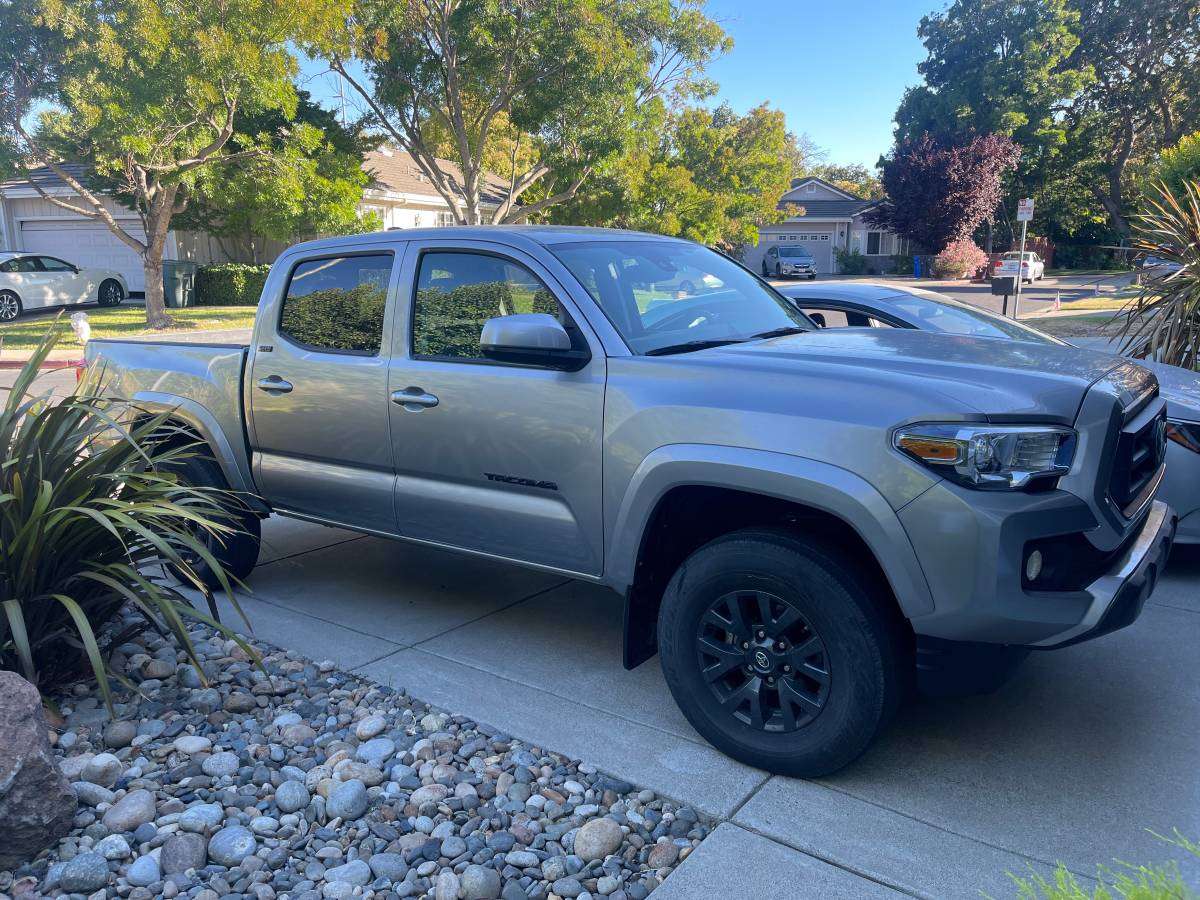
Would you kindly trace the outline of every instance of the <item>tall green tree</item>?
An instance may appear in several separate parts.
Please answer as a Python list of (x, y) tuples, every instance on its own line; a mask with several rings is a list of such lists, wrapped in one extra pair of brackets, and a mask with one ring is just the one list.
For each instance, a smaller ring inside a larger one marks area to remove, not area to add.
[[(229, 148), (235, 159), (210, 165), (195, 183), (188, 206), (176, 220), (177, 226), (204, 231), (260, 261), (264, 240), (293, 241), (314, 235), (355, 233), (382, 227), (378, 217), (360, 214), (359, 205), (371, 177), (362, 167), (364, 155), (379, 142), (356, 127), (342, 125), (334, 113), (312, 102), (307, 92), (299, 91), (295, 113), (288, 117), (283, 110), (274, 109), (238, 116)], [(236, 153), (258, 147), (270, 151), (246, 158), (237, 158)]]
[[(1163, 151), (1159, 159), (1151, 168), (1151, 179), (1163, 183), (1175, 197), (1183, 196), (1186, 182), (1200, 183), (1200, 130), (1182, 137), (1179, 142)], [(1152, 193), (1161, 193), (1152, 188)]]
[[(710, 87), (702, 72), (707, 60), (730, 45), (721, 28), (703, 14), (701, 0), (514, 0), (359, 0), (337, 40), (307, 42), (310, 52), (322, 56), (367, 104), (381, 130), (408, 152), (462, 224), (515, 222), (573, 198), (599, 163), (623, 151), (638, 127), (664, 100), (705, 93)], [(487, 180), (489, 155), (496, 166), (495, 145), (501, 138), (512, 143), (509, 163), (494, 171), (504, 183), (485, 186), (503, 196), (495, 209), (485, 210), (481, 197)], [(438, 149), (448, 144), (461, 176), (437, 164)]]
[(731, 250), (756, 242), (759, 225), (779, 220), (786, 214), (777, 208), (778, 199), (790, 186), (791, 170), (787, 164), (796, 151), (795, 137), (787, 132), (783, 113), (762, 105), (739, 117), (727, 104), (713, 109), (691, 106), (666, 115), (660, 127), (648, 133), (645, 141), (605, 167), (578, 200), (553, 211), (558, 221), (628, 228), (682, 237)]
[[(21, 39), (0, 41), (0, 79), (21, 89), (19, 96), (2, 102), (4, 155), (8, 166), (22, 171), (46, 165), (74, 190), (73, 199), (42, 193), (46, 201), (104, 224), (141, 257), (145, 276), (147, 323), (156, 328), (168, 324), (162, 292), (162, 255), (173, 218), (185, 210), (196, 184), (208, 168), (270, 152), (248, 136), (235, 151), (230, 146), (239, 114), (276, 111), (290, 117), (297, 104), (293, 80), (297, 67), (289, 43), (331, 29), (345, 15), (335, 0), (222, 0), (216, 3), (180, 0), (21, 0)], [(141, 234), (122, 226), (94, 186), (116, 184), (141, 218)], [(63, 164), (85, 162), (97, 181), (76, 178)], [(26, 120), (39, 100), (54, 104), (33, 127)], [(51, 54), (53, 61), (33, 67), (20, 53)]]

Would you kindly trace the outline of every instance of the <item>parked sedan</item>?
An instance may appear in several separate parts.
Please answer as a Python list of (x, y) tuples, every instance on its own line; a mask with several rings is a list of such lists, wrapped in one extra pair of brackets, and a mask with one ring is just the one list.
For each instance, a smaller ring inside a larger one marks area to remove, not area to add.
[[(821, 327), (900, 327), (968, 336), (1058, 344), (1068, 343), (1027, 325), (930, 291), (893, 285), (862, 283), (787, 286), (780, 289)], [(1161, 393), (1167, 402), (1168, 470), (1158, 494), (1176, 510), (1180, 518), (1176, 542), (1200, 545), (1200, 376), (1178, 367), (1137, 360), (1157, 375)]]
[(1036, 252), (1026, 251), (1023, 256), (1019, 251), (1012, 251), (1004, 254), (997, 260), (991, 273), (993, 277), (1001, 277), (1005, 276), (1016, 277), (1018, 273), (1018, 260), (1019, 264), (1020, 279), (1030, 284), (1044, 277), (1045, 263)]
[(128, 287), (122, 275), (114, 270), (95, 268), (81, 268), (69, 262), (51, 256), (8, 251), (0, 253), (0, 322), (14, 320), (25, 311), (61, 305), (95, 302), (102, 306), (117, 306), (128, 296)]

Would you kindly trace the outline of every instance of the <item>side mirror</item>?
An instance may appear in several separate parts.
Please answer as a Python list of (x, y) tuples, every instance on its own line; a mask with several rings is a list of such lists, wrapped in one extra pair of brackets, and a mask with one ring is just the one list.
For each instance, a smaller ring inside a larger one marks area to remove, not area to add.
[(566, 330), (557, 319), (547, 313), (527, 313), (492, 318), (485, 322), (480, 339), (482, 353), (488, 359), (504, 362), (573, 371), (583, 368), (591, 357), (589, 351), (575, 349)]

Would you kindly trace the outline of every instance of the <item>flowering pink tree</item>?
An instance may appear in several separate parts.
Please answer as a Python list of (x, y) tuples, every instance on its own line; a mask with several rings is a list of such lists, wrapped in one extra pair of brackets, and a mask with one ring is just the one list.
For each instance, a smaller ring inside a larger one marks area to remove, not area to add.
[(940, 142), (927, 133), (918, 138), (903, 140), (882, 163), (882, 179), (889, 201), (867, 214), (871, 223), (898, 233), (928, 251), (938, 252), (952, 242), (969, 238), (979, 225), (990, 218), (1002, 200), (1002, 177), (1016, 168), (1020, 148), (1008, 137), (994, 134), (978, 135), (965, 142), (952, 144)]
[(934, 274), (940, 278), (962, 278), (973, 274), (987, 263), (988, 255), (969, 238), (965, 238), (950, 242), (934, 259)]

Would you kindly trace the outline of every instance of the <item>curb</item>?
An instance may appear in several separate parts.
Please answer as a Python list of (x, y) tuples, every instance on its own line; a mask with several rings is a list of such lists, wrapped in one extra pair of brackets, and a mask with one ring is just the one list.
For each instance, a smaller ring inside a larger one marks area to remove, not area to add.
[[(47, 360), (42, 362), (39, 366), (39, 371), (66, 369), (76, 367), (83, 365), (85, 361), (82, 359), (63, 359), (59, 360)], [(24, 367), (28, 362), (28, 360), (0, 360), (0, 370), (18, 370)]]

